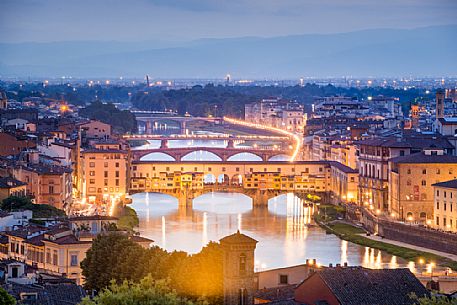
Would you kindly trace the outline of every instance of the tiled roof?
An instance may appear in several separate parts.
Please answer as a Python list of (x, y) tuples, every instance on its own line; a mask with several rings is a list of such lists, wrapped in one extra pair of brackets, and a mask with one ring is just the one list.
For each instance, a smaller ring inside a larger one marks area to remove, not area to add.
[(83, 221), (100, 220), (110, 220), (114, 221), (119, 219), (116, 217), (110, 216), (96, 215), (92, 215), (90, 216), (79, 216), (71, 217), (70, 216), (69, 221)]
[(238, 230), (237, 232), (233, 234), (220, 239), (220, 243), (222, 244), (225, 243), (229, 244), (246, 243), (257, 243), (258, 241), (248, 236), (243, 234)]
[(375, 146), (383, 147), (400, 148), (410, 148), (421, 149), (433, 147), (448, 149), (454, 148), (450, 142), (444, 137), (440, 135), (434, 134), (409, 134), (402, 137), (381, 137), (356, 141), (355, 143), (360, 145)]
[(441, 187), (457, 189), (457, 179), (453, 179), (448, 181), (436, 183), (431, 186)]
[(422, 152), (413, 154), (410, 155), (400, 156), (390, 159), (391, 162), (396, 163), (443, 163), (441, 164), (450, 163), (457, 163), (457, 156), (447, 155), (434, 155), (430, 154), (430, 155), (423, 153), (425, 152)]
[(254, 295), (254, 298), (272, 302), (277, 301), (282, 301), (293, 300), (294, 298), (294, 290), (296, 286), (297, 285), (285, 285), (287, 286), (282, 286), (271, 288), (257, 290)]
[(358, 305), (362, 304), (379, 305), (403, 305), (414, 304), (409, 295), (414, 292), (418, 297), (428, 296), (429, 292), (411, 272), (409, 269), (382, 269), (376, 270), (359, 267), (352, 267), (340, 268), (329, 268), (323, 269), (317, 273), (333, 293), (341, 305)]
[(358, 173), (358, 170), (347, 166), (339, 162), (335, 161), (329, 161), (329, 162), (332, 167), (335, 167), (342, 171), (346, 173)]
[(0, 188), (12, 188), (20, 186), (26, 185), (26, 183), (18, 180), (11, 177), (1, 177), (0, 180)]

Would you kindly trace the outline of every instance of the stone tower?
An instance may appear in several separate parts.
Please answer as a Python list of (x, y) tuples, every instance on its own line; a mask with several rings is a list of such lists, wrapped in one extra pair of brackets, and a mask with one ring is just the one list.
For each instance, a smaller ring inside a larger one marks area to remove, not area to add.
[(0, 110), (6, 110), (8, 107), (8, 100), (5, 92), (0, 91)]
[(436, 119), (444, 118), (444, 106), (445, 94), (443, 90), (442, 89), (438, 89), (436, 92)]
[(220, 242), (223, 252), (223, 279), (224, 305), (253, 305), (253, 297), (256, 287), (254, 276), (254, 252), (256, 247), (257, 241), (252, 238), (237, 231), (237, 233), (227, 236), (221, 239)]

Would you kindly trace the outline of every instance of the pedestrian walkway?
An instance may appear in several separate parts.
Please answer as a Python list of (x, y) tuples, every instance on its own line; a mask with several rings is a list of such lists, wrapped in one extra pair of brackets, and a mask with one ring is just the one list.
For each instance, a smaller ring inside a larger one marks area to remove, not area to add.
[(362, 236), (369, 239), (394, 245), (411, 249), (419, 251), (426, 252), (441, 256), (452, 260), (457, 262), (457, 255), (439, 251), (427, 248), (414, 245), (411, 244), (398, 241), (382, 238), (379, 236), (369, 235), (371, 236), (361, 235)]

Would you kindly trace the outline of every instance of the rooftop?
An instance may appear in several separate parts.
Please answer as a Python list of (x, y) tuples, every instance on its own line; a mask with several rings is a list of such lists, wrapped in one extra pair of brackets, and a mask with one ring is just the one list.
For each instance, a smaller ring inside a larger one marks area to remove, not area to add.
[(400, 156), (390, 159), (391, 162), (399, 164), (405, 164), (412, 163), (410, 164), (419, 163), (440, 163), (442, 164), (457, 163), (457, 156), (448, 155), (426, 154), (424, 152), (421, 152), (413, 154), (410, 155)]
[(13, 188), (25, 185), (27, 185), (26, 183), (18, 180), (11, 177), (1, 177), (0, 180), (0, 188)]
[(440, 187), (448, 188), (457, 189), (457, 179), (453, 179), (448, 181), (436, 183), (431, 186)]
[(223, 244), (223, 243), (232, 244), (244, 243), (248, 243), (252, 244), (252, 243), (256, 244), (258, 241), (248, 236), (243, 234), (238, 230), (237, 232), (233, 234), (220, 239), (220, 243)]

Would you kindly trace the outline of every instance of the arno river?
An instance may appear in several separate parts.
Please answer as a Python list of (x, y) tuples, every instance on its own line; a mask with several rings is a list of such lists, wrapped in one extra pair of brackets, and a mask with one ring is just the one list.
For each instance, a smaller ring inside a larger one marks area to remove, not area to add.
[[(179, 208), (177, 199), (167, 195), (155, 193), (140, 193), (132, 196), (132, 207), (137, 211), (140, 221), (139, 231), (143, 236), (153, 239), (155, 244), (169, 251), (180, 250), (192, 253), (198, 252), (210, 241), (215, 241), (238, 230), (258, 240), (256, 251), (256, 271), (296, 265), (305, 263), (307, 259), (316, 259), (321, 265), (338, 264), (360, 265), (371, 268), (389, 268), (408, 267), (414, 271), (414, 263), (407, 262), (402, 259), (377, 250), (357, 245), (341, 240), (334, 235), (329, 234), (312, 222), (313, 208), (304, 206), (300, 199), (291, 194), (280, 196), (269, 201), (268, 208), (253, 208), (250, 198), (241, 194), (231, 193), (215, 193), (202, 195), (194, 200), (192, 209)], [(170, 147), (191, 146), (211, 146), (226, 147), (225, 141), (195, 141), (177, 140), (168, 142)], [(216, 157), (201, 151), (190, 155), (185, 160), (218, 161)], [(144, 156), (143, 160), (154, 161), (167, 160), (167, 156), (160, 153)], [(160, 141), (152, 140), (138, 149), (160, 147)], [(257, 161), (256, 156), (240, 155), (245, 161)]]
[(291, 194), (280, 196), (269, 201), (268, 208), (252, 208), (251, 199), (241, 194), (227, 193), (206, 194), (194, 200), (193, 209), (178, 208), (177, 200), (168, 195), (153, 193), (134, 194), (132, 207), (137, 211), (140, 221), (139, 230), (143, 236), (153, 239), (155, 244), (170, 251), (175, 250), (181, 250), (191, 253), (199, 252), (209, 241), (217, 241), (221, 238), (238, 230), (254, 238), (259, 241), (255, 254), (256, 258), (256, 269), (260, 270), (301, 264), (312, 258), (323, 265), (345, 263), (373, 268), (413, 267), (401, 259), (376, 250), (349, 243), (329, 234), (313, 223), (312, 218), (313, 208), (304, 207), (301, 200)]

